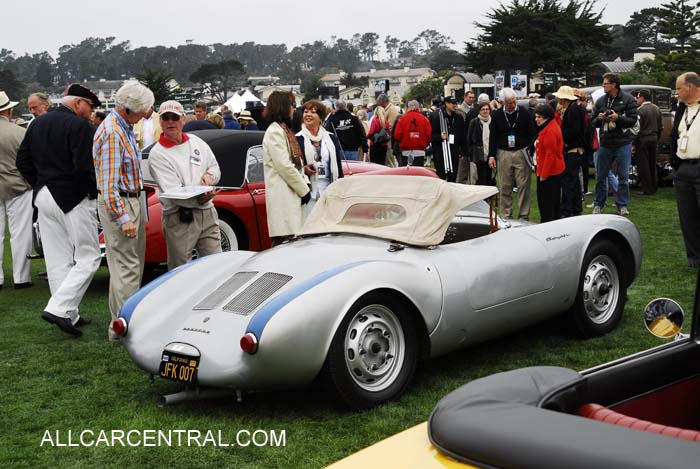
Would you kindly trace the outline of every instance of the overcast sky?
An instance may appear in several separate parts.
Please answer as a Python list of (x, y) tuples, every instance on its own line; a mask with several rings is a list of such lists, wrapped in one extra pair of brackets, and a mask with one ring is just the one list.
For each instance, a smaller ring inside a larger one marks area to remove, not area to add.
[[(382, 53), (384, 38), (387, 34), (403, 39), (411, 39), (424, 29), (435, 29), (455, 40), (455, 49), (462, 50), (464, 41), (471, 39), (478, 34), (473, 21), (486, 21), (485, 15), (501, 2), (494, 0), (387, 0), (382, 1), (348, 0), (343, 1), (255, 0), (122, 0), (118, 1), (32, 0), (5, 0), (3, 4), (0, 48), (10, 49), (17, 55), (47, 51), (56, 59), (61, 45), (77, 44), (87, 37), (116, 37), (115, 42), (130, 41), (132, 48), (157, 45), (176, 46), (191, 40), (198, 44), (255, 42), (261, 44), (284, 43), (290, 49), (295, 45), (320, 39), (326, 41), (332, 36), (350, 38), (354, 33), (375, 32), (379, 34)], [(652, 6), (658, 6), (663, 2), (644, 0), (599, 0), (596, 5), (597, 10), (605, 8), (603, 22), (607, 24), (625, 24), (633, 12)]]

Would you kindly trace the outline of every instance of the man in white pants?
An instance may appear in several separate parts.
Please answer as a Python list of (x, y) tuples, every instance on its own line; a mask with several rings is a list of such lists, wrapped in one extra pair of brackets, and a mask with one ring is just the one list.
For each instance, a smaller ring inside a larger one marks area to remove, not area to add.
[[(31, 277), (31, 263), (27, 256), (31, 253), (32, 192), (31, 187), (18, 171), (16, 165), (17, 152), (26, 132), (23, 128), (11, 122), (12, 110), (18, 103), (10, 100), (6, 93), (0, 91), (0, 266), (2, 265), (6, 218), (9, 224), (11, 250), (12, 254), (14, 288), (19, 289), (32, 286)], [(0, 289), (4, 283), (4, 274), (0, 267)]]
[(35, 203), (38, 210), (51, 297), (42, 314), (42, 318), (72, 336), (79, 337), (83, 334), (78, 327), (89, 324), (89, 320), (80, 317), (79, 306), (83, 296), (100, 264), (96, 211), (97, 188), (92, 157), (92, 139), (94, 131), (89, 121), (93, 109), (101, 104), (98, 98), (88, 89), (78, 84), (68, 86), (63, 99), (63, 105), (54, 111), (38, 117), (28, 129), (17, 156), (17, 169), (33, 187), (36, 194)]

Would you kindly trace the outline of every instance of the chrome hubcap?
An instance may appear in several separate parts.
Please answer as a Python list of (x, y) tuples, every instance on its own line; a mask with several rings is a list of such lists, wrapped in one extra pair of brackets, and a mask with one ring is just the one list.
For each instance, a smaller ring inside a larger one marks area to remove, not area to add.
[(620, 290), (619, 281), (619, 275), (615, 264), (609, 256), (601, 255), (593, 259), (589, 265), (584, 275), (583, 288), (583, 301), (587, 316), (594, 324), (602, 324), (609, 320), (613, 314), (619, 299)]
[(400, 322), (394, 313), (385, 306), (374, 304), (361, 309), (352, 319), (349, 323), (345, 338), (345, 359), (347, 368), (356, 384), (365, 390), (376, 392), (387, 388), (394, 382), (401, 370), (405, 352), (405, 339)]

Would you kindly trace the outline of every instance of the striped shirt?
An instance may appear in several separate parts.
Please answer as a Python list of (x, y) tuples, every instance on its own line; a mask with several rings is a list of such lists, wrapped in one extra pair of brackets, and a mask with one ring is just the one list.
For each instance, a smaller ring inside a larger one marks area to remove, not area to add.
[(131, 128), (125, 120), (113, 110), (100, 125), (96, 131), (93, 142), (93, 158), (98, 188), (106, 208), (112, 219), (121, 225), (131, 220), (125, 208), (119, 192), (135, 192), (141, 190), (143, 186), (143, 182), (141, 170), (141, 157), (138, 151), (138, 146)]

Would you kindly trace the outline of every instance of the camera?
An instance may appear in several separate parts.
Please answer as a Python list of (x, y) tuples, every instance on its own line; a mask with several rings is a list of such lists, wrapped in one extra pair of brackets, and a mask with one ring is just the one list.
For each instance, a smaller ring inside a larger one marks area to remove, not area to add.
[(611, 116), (614, 112), (613, 110), (609, 109), (607, 109), (604, 113), (605, 116), (607, 117)]

